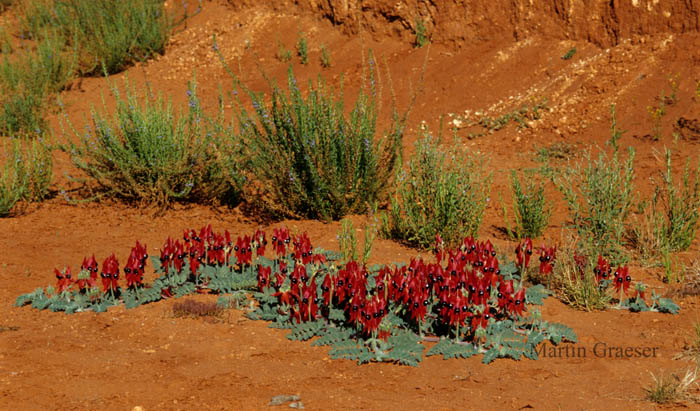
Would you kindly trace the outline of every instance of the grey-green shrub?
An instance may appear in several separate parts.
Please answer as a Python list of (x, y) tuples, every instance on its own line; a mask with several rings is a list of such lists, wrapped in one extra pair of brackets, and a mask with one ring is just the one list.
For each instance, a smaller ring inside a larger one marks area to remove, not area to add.
[(664, 175), (664, 187), (656, 187), (653, 203), (655, 212), (660, 205), (661, 209), (658, 222), (658, 229), (662, 245), (670, 251), (680, 251), (688, 249), (694, 240), (700, 215), (700, 160), (695, 171), (694, 179), (691, 179), (689, 158), (678, 186), (674, 184), (671, 169), (671, 152), (667, 149), (665, 154), (666, 164), (666, 171)]
[(39, 134), (45, 127), (44, 113), (48, 94), (62, 90), (74, 75), (75, 54), (65, 49), (60, 37), (48, 36), (38, 42), (35, 50), (25, 50), (18, 54), (12, 56), (4, 55), (0, 67), (0, 132), (8, 135), (20, 132), (31, 132)]
[(482, 163), (474, 158), (454, 151), (448, 152), (439, 147), (439, 141), (427, 133), (416, 144), (415, 154), (410, 158), (408, 171), (401, 171), (396, 183), (396, 195), (392, 198), (389, 216), (383, 215), (382, 229), (384, 236), (420, 247), (427, 247), (434, 244), (436, 234), (440, 234), (444, 242), (452, 247), (466, 235), (476, 235), (487, 204), (491, 180), (491, 174), (484, 171)]
[(274, 84), (270, 105), (266, 105), (265, 96), (249, 91), (254, 111), (248, 112), (238, 100), (237, 116), (243, 142), (248, 150), (252, 177), (257, 181), (264, 207), (269, 211), (283, 216), (317, 218), (325, 220), (337, 220), (348, 214), (364, 212), (367, 206), (387, 199), (390, 180), (401, 153), (405, 116), (399, 116), (394, 110), (390, 129), (382, 136), (376, 137), (376, 110), (373, 63), (370, 56), (369, 88), (362, 88), (348, 117), (344, 111), (342, 87), (337, 98), (320, 77), (315, 88), (310, 82), (308, 92), (305, 97), (297, 85), (295, 76), (290, 66), (286, 93)]
[[(6, 154), (5, 160), (0, 177), (0, 217), (4, 217), (10, 214), (18, 201), (22, 200), (29, 201), (41, 201), (48, 195), (49, 187), (53, 175), (52, 170), (53, 163), (52, 158), (51, 145), (45, 142), (43, 138), (29, 139), (12, 138), (11, 141), (3, 141), (3, 150)], [(7, 147), (8, 143), (11, 147)]]
[(619, 159), (619, 152), (615, 149), (612, 156), (608, 156), (605, 152), (601, 152), (596, 160), (592, 158), (589, 150), (580, 164), (572, 166), (553, 181), (563, 194), (567, 204), (571, 219), (580, 239), (585, 242), (588, 250), (595, 250), (604, 256), (612, 259), (614, 265), (622, 260), (622, 239), (625, 228), (625, 222), (634, 199), (633, 194), (634, 160), (635, 154), (634, 149), (630, 147), (626, 162)]
[(78, 50), (79, 73), (86, 74), (116, 73), (129, 65), (158, 53), (162, 54), (173, 24), (171, 17), (167, 14), (162, 0), (26, 0), (21, 3), (22, 7), (21, 22), (26, 33), (33, 38), (59, 37)]
[(69, 151), (74, 164), (88, 175), (98, 185), (101, 196), (116, 197), (127, 201), (164, 206), (175, 200), (201, 202), (214, 202), (236, 188), (232, 187), (226, 171), (215, 128), (203, 117), (196, 93), (196, 85), (192, 82), (188, 91), (189, 101), (187, 109), (176, 118), (170, 104), (166, 104), (161, 97), (157, 99), (146, 97), (141, 105), (127, 83), (126, 98), (122, 98), (117, 88), (113, 90), (117, 102), (116, 113), (111, 116), (93, 109), (91, 125), (86, 125), (84, 131), (72, 130), (81, 142), (77, 145), (71, 142), (65, 149)]
[(539, 237), (547, 226), (552, 210), (548, 204), (544, 192), (544, 185), (542, 181), (537, 180), (536, 174), (532, 172), (526, 174), (525, 179), (525, 186), (521, 185), (520, 181), (515, 170), (511, 170), (511, 190), (513, 197), (513, 210), (515, 226), (513, 232), (511, 232), (507, 213), (506, 216), (506, 225), (511, 236), (519, 239), (528, 237), (533, 238)]

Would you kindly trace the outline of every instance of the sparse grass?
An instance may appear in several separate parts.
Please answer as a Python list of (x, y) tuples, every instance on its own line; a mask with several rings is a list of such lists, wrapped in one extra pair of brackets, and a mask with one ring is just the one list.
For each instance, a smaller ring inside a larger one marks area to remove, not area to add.
[(284, 62), (288, 62), (292, 59), (292, 55), (291, 50), (287, 48), (278, 40), (277, 39), (278, 47), (276, 54), (276, 57), (279, 61)]
[(189, 299), (183, 301), (174, 303), (172, 309), (172, 313), (175, 318), (193, 318), (197, 319), (201, 318), (206, 319), (223, 320), (225, 312), (224, 308), (215, 302), (201, 302)]
[(562, 301), (575, 308), (587, 311), (604, 310), (610, 303), (611, 297), (604, 287), (598, 284), (593, 273), (593, 269), (595, 264), (593, 259), (589, 257), (593, 251), (580, 248), (582, 243), (575, 235), (567, 238), (566, 242), (557, 251), (557, 258), (554, 267), (554, 280), (552, 284), (553, 289), (558, 293)]
[(325, 45), (322, 45), (321, 48), (320, 61), (321, 65), (323, 68), (327, 68), (331, 67), (331, 59), (330, 54), (328, 50)]
[(544, 192), (544, 185), (542, 181), (539, 181), (537, 175), (533, 172), (526, 173), (524, 177), (525, 182), (524, 186), (522, 186), (515, 170), (511, 170), (511, 190), (513, 197), (513, 212), (515, 223), (514, 231), (510, 231), (510, 222), (508, 216), (506, 207), (503, 206), (507, 230), (512, 238), (534, 238), (539, 237), (547, 226), (552, 210), (548, 205)]
[(301, 64), (306, 65), (308, 64), (308, 46), (307, 41), (303, 33), (300, 33), (299, 38), (297, 42), (296, 48), (297, 54), (300, 60)]
[(428, 247), (434, 243), (436, 234), (440, 234), (446, 245), (453, 246), (466, 235), (476, 235), (487, 204), (492, 176), (484, 171), (482, 162), (455, 150), (448, 152), (439, 147), (440, 141), (426, 132), (424, 136), (416, 143), (416, 150), (409, 162), (409, 170), (400, 172), (397, 182), (396, 196), (392, 198), (390, 215), (382, 217), (382, 230), (383, 236), (421, 247)]
[(669, 104), (674, 105), (679, 102), (678, 90), (679, 84), (680, 75), (678, 74), (670, 75), (670, 73), (667, 77), (667, 81), (671, 89), (671, 93), (669, 97)]
[(0, 133), (10, 134), (31, 132), (38, 134), (45, 128), (44, 114), (47, 96), (64, 88), (74, 75), (75, 54), (66, 49), (65, 43), (58, 37), (47, 36), (38, 42), (36, 49), (25, 49), (13, 55), (4, 55), (0, 67), (0, 103), (1, 107), (0, 116)]
[(684, 172), (678, 185), (674, 185), (671, 169), (671, 152), (667, 149), (665, 154), (666, 164), (666, 172), (664, 176), (664, 187), (656, 190), (654, 202), (662, 202), (664, 217), (661, 222), (660, 228), (664, 245), (671, 251), (687, 250), (694, 240), (700, 215), (700, 159), (696, 168), (694, 178), (691, 178), (690, 169), (690, 157), (687, 161)]
[(80, 144), (71, 143), (63, 149), (70, 152), (73, 163), (90, 177), (98, 186), (100, 196), (114, 197), (145, 205), (150, 204), (163, 207), (176, 200), (209, 203), (234, 194), (241, 187), (232, 187), (225, 171), (224, 159), (218, 144), (216, 127), (209, 127), (201, 112), (196, 92), (196, 84), (191, 82), (188, 92), (189, 102), (187, 111), (175, 118), (171, 106), (161, 99), (146, 97), (141, 105), (127, 82), (126, 87), (126, 98), (122, 98), (117, 87), (113, 89), (117, 104), (116, 113), (110, 117), (105, 112), (92, 111), (92, 125), (86, 125), (82, 133), (70, 127)]
[(536, 160), (543, 163), (548, 163), (554, 160), (570, 160), (576, 155), (578, 150), (574, 144), (563, 142), (556, 142), (544, 147), (536, 148)]
[(693, 370), (687, 370), (685, 374), (682, 378), (675, 374), (657, 376), (651, 373), (653, 381), (651, 385), (645, 388), (645, 396), (647, 400), (660, 404), (668, 404), (677, 403), (690, 400), (694, 401), (698, 400), (688, 392), (692, 387), (697, 385), (697, 369)]
[(662, 97), (658, 104), (653, 106), (647, 106), (647, 110), (650, 120), (652, 124), (652, 137), (654, 141), (658, 141), (662, 136), (662, 120), (666, 113), (665, 103), (664, 99), (662, 92)]
[(68, 43), (78, 51), (78, 72), (84, 75), (119, 72), (134, 62), (143, 60), (155, 54), (162, 54), (174, 22), (166, 12), (162, 0), (124, 0), (120, 1), (104, 0), (67, 0), (63, 1), (51, 0), (22, 0), (21, 5), (21, 18), (23, 29), (29, 36), (36, 39), (57, 38)]
[(42, 139), (29, 140), (16, 138), (10, 142), (2, 141), (2, 148), (5, 155), (5, 162), (0, 175), (0, 217), (5, 217), (16, 211), (15, 206), (20, 200), (31, 201), (42, 201), (48, 194), (48, 188), (52, 179), (52, 167), (53, 163), (51, 150), (51, 146)]
[(685, 344), (683, 352), (680, 353), (675, 356), (674, 355), (674, 359), (686, 359), (695, 361), (696, 366), (700, 366), (700, 319), (696, 319), (693, 327), (693, 331), (689, 333), (689, 341)]
[(484, 116), (479, 119), (479, 124), (490, 133), (495, 132), (505, 127), (511, 122), (516, 122), (519, 129), (529, 127), (526, 121), (541, 119), (541, 110), (548, 108), (547, 107), (547, 99), (542, 99), (534, 102), (530, 105), (524, 105), (518, 109), (512, 111), (501, 116), (494, 118), (488, 116)]
[(428, 44), (429, 40), (427, 34), (427, 29), (424, 22), (422, 18), (417, 18), (415, 22), (415, 30), (414, 28), (415, 36), (414, 47), (421, 48)]
[(673, 182), (670, 150), (665, 150), (665, 157), (666, 172), (662, 174), (662, 184), (656, 184), (652, 198), (640, 204), (640, 211), (636, 214), (642, 216), (635, 219), (635, 223), (628, 234), (631, 243), (643, 259), (652, 260), (660, 260), (665, 270), (665, 280), (675, 282), (678, 278), (678, 267), (673, 268), (671, 252), (682, 251), (688, 249), (694, 240), (700, 216), (700, 160), (694, 176), (690, 174), (690, 158), (686, 164), (683, 175), (678, 183)]
[(566, 52), (561, 58), (563, 60), (570, 60), (575, 54), (577, 50), (576, 47), (573, 47)]
[(630, 246), (636, 251), (641, 262), (647, 265), (654, 265), (657, 261), (664, 247), (663, 242), (659, 234), (659, 214), (653, 210), (657, 209), (651, 203), (651, 201), (642, 201), (638, 206), (638, 210), (631, 216), (632, 220), (630, 227), (627, 233), (627, 240)]

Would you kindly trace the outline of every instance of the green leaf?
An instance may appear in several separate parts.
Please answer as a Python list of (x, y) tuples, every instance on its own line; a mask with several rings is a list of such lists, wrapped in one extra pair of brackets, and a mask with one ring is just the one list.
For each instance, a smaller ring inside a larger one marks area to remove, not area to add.
[(350, 339), (353, 333), (350, 329), (342, 327), (329, 327), (324, 335), (321, 336), (317, 339), (312, 342), (312, 346), (333, 346), (337, 345), (342, 342), (346, 341)]
[(439, 355), (443, 355), (443, 359), (460, 358), (469, 358), (478, 353), (478, 349), (472, 344), (458, 342), (452, 339), (445, 338), (442, 339), (426, 353), (426, 356)]
[(549, 296), (552, 293), (541, 284), (532, 286), (526, 289), (525, 295), (525, 299), (527, 303), (535, 305), (543, 305), (543, 300)]
[(287, 335), (287, 339), (292, 340), (301, 341), (305, 341), (310, 339), (315, 336), (319, 336), (324, 334), (326, 325), (324, 319), (319, 320), (306, 322), (299, 324), (292, 324), (291, 333)]
[(416, 366), (419, 364), (422, 359), (422, 355), (425, 348), (420, 342), (421, 340), (419, 336), (411, 332), (405, 332), (398, 335), (393, 335), (389, 337), (387, 342), (391, 345), (391, 349), (388, 353), (388, 359), (405, 365)]

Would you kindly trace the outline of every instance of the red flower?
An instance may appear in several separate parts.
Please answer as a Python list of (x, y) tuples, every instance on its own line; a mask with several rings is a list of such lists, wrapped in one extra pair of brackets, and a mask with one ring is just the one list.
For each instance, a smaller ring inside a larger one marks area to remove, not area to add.
[(623, 267), (617, 266), (619, 267), (615, 270), (614, 277), (614, 285), (617, 292), (619, 293), (621, 289), (626, 295), (631, 284), (631, 276), (629, 275), (629, 271), (628, 266), (621, 266)]
[(475, 330), (478, 328), (482, 328), (484, 329), (488, 326), (488, 322), (491, 317), (489, 313), (487, 312), (482, 312), (472, 317), (471, 324), (472, 329)]
[(512, 305), (513, 301), (513, 295), (514, 291), (513, 280), (509, 281), (504, 281), (499, 284), (498, 291), (498, 307), (502, 310), (507, 310)]
[(91, 288), (95, 286), (97, 281), (98, 264), (93, 254), (89, 259), (84, 258), (83, 262), (81, 266), (81, 273), (79, 274), (77, 283), (80, 290), (86, 290), (87, 288)]
[(331, 291), (333, 284), (333, 280), (331, 274), (325, 276), (324, 280), (321, 286), (322, 292), (322, 296), (325, 306), (329, 306), (331, 302), (332, 298), (332, 291)]
[(189, 257), (190, 269), (191, 272), (195, 277), (199, 275), (197, 272), (200, 264), (204, 263), (206, 254), (204, 242), (191, 242), (188, 253)]
[(315, 319), (318, 313), (318, 301), (316, 297), (316, 292), (317, 288), (314, 280), (312, 280), (310, 284), (304, 284), (299, 295), (299, 308), (296, 317), (298, 321), (303, 322)]
[(469, 294), (471, 303), (477, 305), (487, 305), (488, 300), (490, 296), (491, 282), (490, 278), (486, 277), (479, 279), (475, 279), (475, 274), (474, 277), (470, 279), (470, 294)]
[(555, 261), (556, 255), (556, 246), (548, 248), (543, 245), (541, 249), (540, 262), (539, 275), (547, 275), (552, 274), (553, 270), (553, 266)]
[(289, 230), (285, 227), (286, 228), (276, 229), (273, 230), (272, 245), (275, 251), (278, 256), (282, 256), (286, 254), (286, 250), (290, 242)]
[(142, 285), (143, 277), (143, 270), (140, 269), (140, 259), (137, 255), (137, 250), (132, 250), (130, 255), (124, 268), (125, 277), (127, 282), (127, 288), (133, 288)]
[(532, 242), (530, 238), (525, 238), (524, 242), (519, 244), (516, 249), (516, 254), (518, 266), (523, 268), (527, 268), (529, 264), (530, 259), (533, 252), (533, 246)]
[(295, 238), (293, 242), (294, 244), (294, 255), (295, 259), (303, 264), (307, 264), (311, 261), (313, 253), (311, 243), (306, 233), (303, 234)]
[(465, 237), (459, 250), (466, 256), (466, 260), (471, 263), (474, 264), (478, 258), (477, 248), (476, 243), (473, 237)]
[(364, 308), (361, 312), (360, 322), (363, 327), (363, 332), (367, 335), (378, 329), (381, 322), (386, 313), (386, 301), (385, 301), (375, 296), (365, 303)]
[(103, 262), (101, 276), (102, 280), (103, 292), (111, 291), (115, 291), (118, 287), (119, 269), (118, 265), (118, 261), (113, 253)]
[(252, 260), (252, 251), (250, 237), (246, 236), (242, 238), (238, 237), (236, 241), (236, 245), (234, 246), (234, 250), (238, 263), (243, 264), (250, 264)]
[(220, 266), (224, 265), (227, 261), (226, 254), (226, 242), (225, 237), (219, 234), (214, 233), (209, 244), (209, 248), (207, 252), (207, 260), (210, 265), (216, 264)]
[(424, 288), (417, 288), (411, 297), (410, 303), (408, 307), (412, 318), (417, 322), (423, 322), (425, 317), (427, 313), (427, 307), (430, 303), (429, 292)]
[(253, 247), (255, 248), (257, 256), (263, 256), (265, 252), (266, 244), (267, 246), (267, 241), (265, 237), (265, 232), (259, 229), (258, 228), (252, 238), (253, 242)]
[(596, 277), (596, 280), (598, 283), (609, 278), (611, 273), (611, 268), (609, 262), (600, 255), (599, 254), (597, 264), (593, 271)]
[(270, 278), (272, 270), (271, 267), (264, 267), (259, 264), (258, 267), (258, 290), (262, 292), (266, 288), (270, 285)]
[(212, 239), (213, 233), (211, 224), (205, 226), (200, 229), (199, 238), (202, 241), (206, 242), (210, 242)]
[(514, 294), (508, 306), (508, 311), (512, 314), (514, 314), (518, 316), (522, 316), (523, 311), (526, 309), (525, 304), (525, 289), (521, 288), (519, 291)]
[(173, 256), (171, 261), (177, 272), (180, 273), (184, 264), (184, 258), (187, 257), (182, 244), (177, 239), (174, 244)]
[(73, 281), (70, 267), (67, 267), (61, 272), (55, 268), (54, 273), (57, 279), (57, 288), (59, 294), (66, 290), (72, 285)]

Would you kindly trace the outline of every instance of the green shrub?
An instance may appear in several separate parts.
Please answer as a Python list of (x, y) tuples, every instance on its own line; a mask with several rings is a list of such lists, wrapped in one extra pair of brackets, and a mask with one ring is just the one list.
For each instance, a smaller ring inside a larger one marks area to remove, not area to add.
[(65, 87), (73, 76), (74, 55), (68, 51), (63, 52), (65, 44), (57, 37), (48, 36), (37, 44), (36, 50), (27, 50), (18, 55), (5, 55), (0, 63), (0, 89), (3, 93), (0, 97), (0, 132), (7, 134), (14, 134), (20, 132), (35, 132), (45, 128), (45, 122), (43, 116), (48, 94), (59, 91)]
[(383, 137), (375, 138), (377, 112), (375, 100), (374, 73), (370, 67), (370, 91), (363, 87), (348, 118), (344, 110), (342, 88), (337, 99), (320, 78), (315, 89), (310, 83), (308, 95), (303, 97), (290, 66), (288, 74), (288, 93), (274, 85), (270, 106), (266, 105), (264, 96), (248, 91), (255, 111), (248, 113), (239, 100), (237, 114), (242, 139), (249, 151), (251, 174), (259, 183), (264, 208), (279, 215), (337, 220), (348, 214), (362, 212), (370, 205), (387, 199), (389, 183), (401, 153), (405, 115), (401, 117), (394, 111), (390, 130)]
[(662, 208), (659, 223), (659, 233), (661, 237), (661, 243), (670, 251), (680, 251), (688, 249), (694, 240), (697, 229), (698, 219), (700, 215), (700, 160), (695, 173), (694, 182), (690, 175), (690, 158), (686, 164), (682, 177), (678, 185), (674, 185), (671, 169), (671, 151), (666, 149), (666, 172), (664, 176), (664, 187), (656, 187), (653, 203), (655, 211), (660, 203)]
[(298, 40), (296, 48), (297, 48), (297, 53), (300, 59), (301, 64), (305, 65), (308, 64), (308, 47), (306, 38), (301, 34), (300, 35), (299, 40)]
[(277, 42), (278, 44), (278, 48), (276, 54), (276, 58), (281, 61), (283, 62), (287, 62), (291, 60), (292, 56), (291, 51), (282, 44), (278, 38)]
[(321, 45), (321, 52), (320, 59), (321, 65), (323, 68), (327, 68), (331, 67), (331, 60), (330, 55), (325, 45)]
[(427, 45), (429, 41), (427, 35), (427, 29), (423, 20), (424, 19), (416, 19), (414, 33), (415, 31), (415, 38), (414, 47), (418, 48), (422, 48), (423, 46)]
[[(481, 222), (488, 199), (492, 174), (486, 174), (481, 163), (473, 158), (454, 152), (449, 153), (439, 148), (439, 141), (427, 133), (416, 144), (415, 154), (410, 159), (408, 172), (400, 172), (396, 186), (397, 195), (392, 198), (390, 216), (383, 215), (382, 233), (387, 237), (421, 247), (427, 247), (434, 244), (436, 234), (440, 234), (444, 242), (449, 246), (454, 246), (466, 235), (476, 235)], [(465, 158), (457, 163), (456, 158)]]
[(507, 212), (504, 205), (504, 212), (506, 220), (506, 226), (510, 236), (519, 239), (528, 237), (533, 238), (539, 237), (547, 226), (552, 211), (550, 206), (547, 205), (546, 198), (544, 194), (544, 186), (541, 181), (537, 181), (536, 173), (530, 172), (525, 177), (525, 183), (524, 190), (517, 176), (516, 170), (511, 170), (511, 189), (513, 197), (513, 208), (514, 212), (515, 228), (514, 233), (510, 229), (510, 222), (508, 218)]
[(81, 140), (79, 145), (72, 143), (65, 149), (70, 151), (74, 164), (92, 178), (99, 187), (101, 196), (111, 196), (134, 202), (164, 206), (175, 200), (203, 202), (212, 202), (238, 188), (231, 186), (224, 170), (224, 159), (214, 133), (221, 130), (209, 125), (202, 115), (194, 83), (190, 83), (188, 111), (175, 119), (170, 103), (165, 105), (162, 99), (145, 98), (141, 106), (127, 83), (126, 88), (126, 99), (122, 98), (117, 89), (113, 90), (117, 105), (116, 112), (111, 118), (94, 110), (92, 116), (92, 126), (87, 125), (83, 134), (73, 129), (73, 133)]
[(29, 140), (14, 138), (11, 143), (11, 149), (7, 149), (7, 140), (3, 144), (3, 152), (6, 153), (5, 161), (0, 178), (0, 217), (4, 217), (10, 214), (17, 202), (21, 200), (30, 201), (40, 201), (46, 198), (52, 177), (52, 168), (53, 164), (50, 144), (45, 143), (42, 138)]
[(620, 263), (622, 256), (622, 237), (624, 232), (626, 219), (633, 201), (634, 151), (630, 146), (628, 159), (624, 162), (619, 159), (618, 151), (615, 149), (611, 158), (602, 151), (596, 160), (591, 158), (591, 152), (587, 152), (584, 160), (585, 164), (581, 164), (571, 167), (554, 181), (566, 200), (572, 221), (580, 239), (586, 242), (589, 250), (596, 249), (604, 256), (612, 258), (614, 264)]
[(166, 12), (162, 0), (34, 0), (30, 1), (24, 0), (22, 4), (22, 25), (26, 33), (35, 38), (58, 37), (71, 44), (78, 52), (79, 73), (85, 74), (116, 73), (134, 62), (148, 58), (157, 53), (162, 54), (173, 24), (171, 19)]

